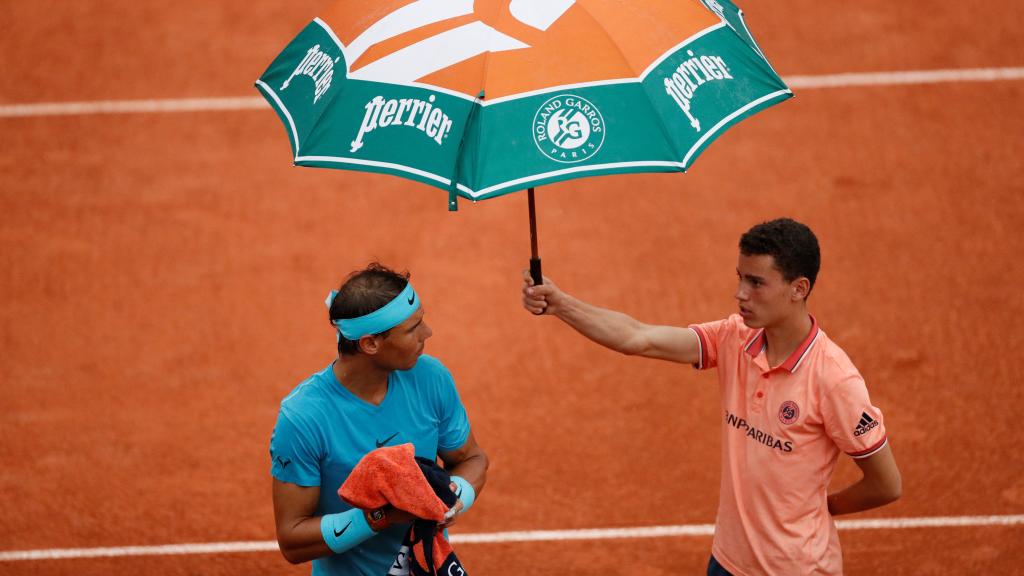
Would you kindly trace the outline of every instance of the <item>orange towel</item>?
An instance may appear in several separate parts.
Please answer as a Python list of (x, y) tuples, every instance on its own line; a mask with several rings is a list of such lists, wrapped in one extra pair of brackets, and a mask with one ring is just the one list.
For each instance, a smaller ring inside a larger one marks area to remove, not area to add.
[(450, 507), (442, 498), (454, 504), (456, 499), (449, 486), (450, 481), (447, 473), (431, 461), (415, 457), (415, 448), (411, 443), (374, 450), (363, 457), (338, 491), (339, 496), (350, 505), (365, 510), (373, 510), (389, 504), (417, 516), (420, 520), (415, 521), (406, 535), (403, 547), (410, 560), (409, 569), (411, 575), (465, 574), (443, 532), (437, 529), (438, 523), (443, 522)]

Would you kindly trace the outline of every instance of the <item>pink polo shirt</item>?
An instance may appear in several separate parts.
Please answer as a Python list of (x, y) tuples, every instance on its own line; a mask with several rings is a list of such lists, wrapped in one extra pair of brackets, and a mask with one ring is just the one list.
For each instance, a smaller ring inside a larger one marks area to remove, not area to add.
[(690, 326), (699, 337), (702, 352), (698, 369), (718, 368), (723, 414), (720, 500), (712, 553), (722, 566), (736, 576), (775, 575), (842, 575), (842, 555), (835, 524), (827, 509), (827, 488), (841, 451), (855, 458), (866, 458), (884, 447), (887, 440), (881, 411), (871, 404), (864, 380), (845, 353), (826, 336), (812, 316), (812, 328), (806, 339), (780, 366), (768, 367), (764, 330), (747, 328), (738, 314), (728, 319)]

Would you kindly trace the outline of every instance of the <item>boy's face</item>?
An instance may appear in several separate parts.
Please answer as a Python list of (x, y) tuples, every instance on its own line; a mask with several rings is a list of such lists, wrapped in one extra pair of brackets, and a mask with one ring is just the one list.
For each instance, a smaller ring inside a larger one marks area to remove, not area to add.
[(775, 265), (774, 257), (770, 255), (745, 255), (740, 253), (737, 264), (738, 286), (734, 296), (739, 304), (739, 311), (746, 326), (753, 328), (760, 328), (774, 324), (793, 312), (794, 306), (804, 299), (797, 285), (800, 279), (788, 283)]

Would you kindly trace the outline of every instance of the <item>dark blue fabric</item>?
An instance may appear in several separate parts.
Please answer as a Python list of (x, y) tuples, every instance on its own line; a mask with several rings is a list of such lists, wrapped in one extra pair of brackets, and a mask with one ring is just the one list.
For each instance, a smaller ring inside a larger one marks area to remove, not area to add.
[(437, 465), (436, 461), (418, 456), (415, 459), (428, 482), (431, 486), (435, 493), (449, 508), (455, 505), (457, 497), (450, 487), (451, 481), (449, 473), (445, 470)]
[(713, 555), (710, 558), (707, 569), (707, 576), (731, 576), (733, 575), (720, 565)]
[[(416, 461), (435, 494), (450, 508), (457, 502), (458, 498), (451, 488), (451, 479), (449, 473), (438, 465), (435, 460), (419, 457), (415, 457)], [(414, 521), (412, 528), (406, 538), (406, 545), (411, 549), (418, 544), (422, 544), (423, 556), (428, 566), (435, 566), (433, 555), (433, 544), (438, 528), (438, 524), (432, 521), (419, 519)], [(422, 570), (417, 562), (410, 562), (410, 575), (415, 576), (432, 576), (454, 574), (467, 575), (453, 551), (443, 561), (439, 569), (427, 571)]]

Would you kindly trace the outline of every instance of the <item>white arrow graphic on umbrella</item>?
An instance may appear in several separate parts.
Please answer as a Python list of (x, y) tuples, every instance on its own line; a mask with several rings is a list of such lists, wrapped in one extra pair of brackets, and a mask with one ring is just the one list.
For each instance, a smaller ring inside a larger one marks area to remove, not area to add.
[[(476, 21), (422, 40), (351, 72), (348, 77), (355, 79), (392, 82), (411, 82), (484, 53), (530, 48), (528, 44), (498, 31), (482, 22)], [(343, 50), (347, 62), (353, 63), (372, 46), (383, 41), (434, 23), (473, 13), (473, 0), (418, 0), (391, 13), (372, 25)], [(545, 31), (570, 9), (576, 0), (511, 0), (509, 7), (512, 16), (527, 25)]]

